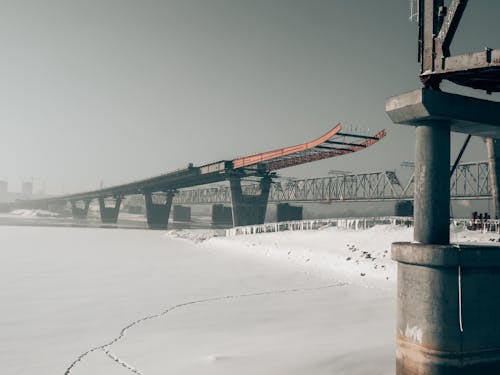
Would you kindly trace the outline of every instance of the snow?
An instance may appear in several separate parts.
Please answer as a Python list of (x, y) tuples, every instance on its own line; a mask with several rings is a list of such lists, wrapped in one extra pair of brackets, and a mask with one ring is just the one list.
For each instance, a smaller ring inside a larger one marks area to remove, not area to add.
[(392, 242), (405, 241), (411, 241), (413, 229), (402, 226), (384, 225), (377, 225), (366, 230), (358, 230), (333, 227), (312, 231), (294, 231), (211, 239), (210, 245), (216, 248), (230, 249), (235, 246), (241, 248), (241, 252), (251, 255), (258, 255), (266, 257), (274, 261), (296, 265), (312, 273), (325, 276), (334, 274), (344, 280), (372, 285), (374, 281), (395, 281), (396, 265), (390, 258), (390, 248)]
[(60, 215), (58, 214), (50, 211), (38, 209), (32, 210), (34, 209), (17, 209), (12, 211), (11, 210), (10, 214), (13, 215), (25, 217), (45, 217), (43, 218), (52, 217), (57, 217)]
[[(159, 231), (91, 228), (0, 226), (0, 300), (0, 363), (4, 374), (145, 374), (383, 374), (394, 374), (395, 268), (389, 256), (390, 242), (411, 240), (411, 228), (380, 226), (361, 231), (333, 228), (313, 231), (272, 233), (224, 238), (216, 230), (191, 230)], [(491, 235), (454, 228), (454, 236), (466, 241), (490, 241)]]

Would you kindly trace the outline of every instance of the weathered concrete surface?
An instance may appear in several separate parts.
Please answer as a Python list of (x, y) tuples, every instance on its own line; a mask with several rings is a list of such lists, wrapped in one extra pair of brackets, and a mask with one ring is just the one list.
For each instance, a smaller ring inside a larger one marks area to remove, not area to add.
[(453, 94), (422, 88), (400, 95), (388, 98), (386, 102), (386, 112), (394, 123), (414, 126), (431, 123), (433, 124), (437, 121), (448, 123), (452, 131), (487, 137), (500, 137), (500, 103), (491, 101)]
[(500, 246), (462, 245), (458, 248), (452, 245), (429, 245), (414, 243), (394, 243), (392, 247), (392, 258), (399, 262), (398, 269), (397, 348), (396, 352), (397, 374), (402, 375), (423, 374), (427, 375), (458, 374), (500, 374), (500, 288)]
[(414, 219), (415, 223), (414, 234), (415, 241), (430, 244), (449, 244), (450, 181), (449, 175), (450, 155), (450, 131), (447, 124), (435, 123), (431, 125), (421, 125), (416, 128), (415, 182), (414, 203)]

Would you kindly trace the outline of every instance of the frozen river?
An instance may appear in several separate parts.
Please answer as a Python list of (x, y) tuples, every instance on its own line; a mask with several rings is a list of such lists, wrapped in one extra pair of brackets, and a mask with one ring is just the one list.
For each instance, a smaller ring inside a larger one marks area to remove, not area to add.
[[(394, 370), (395, 283), (387, 279), (385, 284), (371, 283), (370, 274), (360, 278), (358, 273), (335, 272), (335, 259), (330, 271), (313, 268), (323, 258), (312, 255), (303, 260), (307, 251), (314, 253), (314, 239), (333, 249), (342, 246), (342, 251), (356, 251), (325, 231), (319, 239), (314, 234), (285, 236), (281, 233), (258, 237), (214, 238), (199, 242), (201, 232), (190, 231), (193, 240), (179, 239), (162, 231), (86, 228), (0, 226), (0, 360), (2, 373), (11, 375), (118, 374), (392, 374)], [(272, 248), (284, 258), (266, 256)], [(292, 249), (301, 256), (292, 258)]]

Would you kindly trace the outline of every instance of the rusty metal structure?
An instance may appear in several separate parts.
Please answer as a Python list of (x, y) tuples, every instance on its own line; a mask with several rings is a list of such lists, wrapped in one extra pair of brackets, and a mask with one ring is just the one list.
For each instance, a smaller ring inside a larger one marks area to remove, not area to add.
[[(359, 174), (343, 174), (319, 178), (275, 180), (270, 187), (269, 203), (281, 203), (285, 202), (306, 203), (362, 202), (412, 200), (414, 191), (414, 172), (407, 180), (402, 180), (393, 170)], [(450, 186), (451, 199), (491, 199), (491, 188), (487, 161), (459, 163), (451, 177)], [(186, 205), (221, 204), (229, 204), (231, 200), (231, 192), (229, 186), (217, 186), (192, 189), (181, 189), (174, 198), (174, 203)], [(242, 186), (244, 194), (255, 195), (259, 188), (258, 184), (248, 183)]]
[(420, 77), (425, 86), (437, 90), (442, 80), (448, 80), (460, 85), (485, 90), (490, 93), (500, 91), (500, 50), (486, 47), (484, 51), (452, 56), (451, 51), (452, 42), (469, 0), (452, 0), (447, 7), (444, 0), (419, 0), (417, 13), (419, 22), (418, 59), (421, 64)]

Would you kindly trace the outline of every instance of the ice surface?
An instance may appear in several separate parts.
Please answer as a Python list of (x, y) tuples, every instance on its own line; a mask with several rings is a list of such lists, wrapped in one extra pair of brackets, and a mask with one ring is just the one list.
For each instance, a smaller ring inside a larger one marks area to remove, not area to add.
[[(394, 370), (394, 328), (395, 296), (394, 267), (387, 252), (392, 241), (411, 239), (411, 229), (387, 226), (358, 231), (330, 228), (320, 231), (276, 233), (228, 238), (217, 237), (213, 231), (161, 231), (84, 228), (11, 227), (0, 226), (0, 354), (1, 374), (145, 374), (392, 374)], [(454, 233), (463, 240), (490, 240), (491, 235), (459, 230)]]

